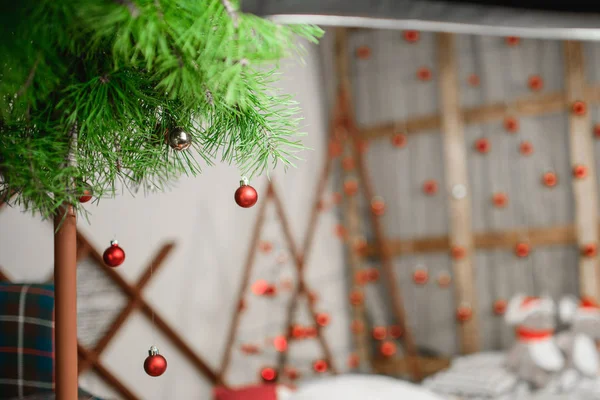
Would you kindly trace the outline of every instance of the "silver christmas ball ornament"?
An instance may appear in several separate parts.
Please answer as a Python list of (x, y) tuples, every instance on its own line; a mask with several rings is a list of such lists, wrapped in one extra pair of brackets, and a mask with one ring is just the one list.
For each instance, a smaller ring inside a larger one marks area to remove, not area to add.
[(168, 135), (168, 142), (171, 148), (177, 151), (187, 150), (192, 144), (192, 138), (191, 134), (185, 131), (181, 127), (176, 127), (169, 130)]

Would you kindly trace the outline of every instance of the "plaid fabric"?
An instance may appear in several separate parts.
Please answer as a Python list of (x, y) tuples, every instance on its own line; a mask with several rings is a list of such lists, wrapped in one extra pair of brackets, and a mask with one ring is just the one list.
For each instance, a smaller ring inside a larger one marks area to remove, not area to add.
[[(35, 394), (30, 396), (14, 398), (10, 400), (55, 400), (55, 396), (54, 393), (44, 393), (40, 394)], [(78, 399), (76, 400), (102, 400), (79, 388)]]
[(54, 285), (14, 284), (0, 283), (0, 398), (20, 398), (30, 395), (54, 390)]

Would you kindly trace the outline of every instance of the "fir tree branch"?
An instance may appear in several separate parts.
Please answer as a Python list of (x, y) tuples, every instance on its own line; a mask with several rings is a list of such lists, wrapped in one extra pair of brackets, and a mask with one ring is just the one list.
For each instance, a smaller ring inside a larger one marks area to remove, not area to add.
[(138, 8), (132, 0), (112, 0), (118, 4), (123, 5), (127, 7), (132, 17), (133, 18), (137, 18), (140, 14), (140, 12)]
[(22, 86), (16, 94), (16, 97), (21, 97), (33, 82), (38, 66), (41, 61), (41, 55), (38, 55), (28, 75), (26, 80)]
[(239, 16), (237, 12), (232, 4), (230, 0), (220, 0), (223, 5), (227, 13), (231, 19), (235, 28), (238, 28), (239, 24)]

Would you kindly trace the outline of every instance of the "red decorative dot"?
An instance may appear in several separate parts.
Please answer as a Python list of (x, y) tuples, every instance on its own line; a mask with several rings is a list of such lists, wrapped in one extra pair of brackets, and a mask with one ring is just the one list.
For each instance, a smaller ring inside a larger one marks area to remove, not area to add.
[(436, 194), (438, 190), (438, 186), (437, 181), (433, 180), (428, 180), (423, 183), (422, 188), (423, 192), (427, 195), (432, 196)]
[(465, 322), (469, 321), (472, 317), (472, 310), (470, 306), (465, 304), (458, 307), (456, 313), (456, 317), (459, 322)]
[(533, 145), (528, 141), (522, 141), (520, 144), (519, 148), (519, 152), (523, 155), (528, 156), (532, 154), (534, 149), (533, 150)]
[(362, 292), (358, 290), (353, 290), (350, 294), (350, 302), (353, 306), (357, 306), (362, 305), (364, 298), (364, 296)]
[(460, 246), (453, 246), (451, 250), (452, 259), (459, 260), (463, 259), (466, 255), (466, 250), (464, 247)]
[(378, 326), (373, 328), (372, 333), (373, 338), (377, 340), (384, 340), (387, 336), (387, 331), (386, 327), (382, 326)]
[(318, 325), (322, 327), (328, 326), (330, 321), (330, 317), (329, 314), (325, 313), (317, 313), (315, 320)]
[(335, 158), (339, 157), (342, 153), (343, 151), (342, 144), (337, 140), (332, 140), (329, 142), (329, 146), (328, 150), (330, 158)]
[(371, 56), (371, 50), (369, 46), (363, 45), (364, 46), (359, 46), (356, 50), (356, 55), (358, 59), (364, 60), (369, 59)]
[(378, 281), (380, 276), (379, 270), (376, 268), (369, 268), (367, 269), (368, 277), (368, 281), (372, 283)]
[(259, 346), (255, 345), (256, 344), (245, 343), (240, 346), (240, 350), (245, 354), (248, 355), (252, 355), (259, 354), (260, 350)]
[(284, 373), (288, 379), (292, 380), (293, 381), (299, 379), (300, 375), (296, 368), (292, 367), (285, 367), (284, 369)]
[(468, 84), (473, 87), (476, 87), (480, 85), (480, 79), (478, 75), (476, 74), (471, 74), (468, 78)]
[(419, 31), (413, 30), (407, 30), (403, 32), (403, 34), (404, 40), (410, 43), (414, 43), (418, 42), (420, 38), (420, 34)]
[(516, 36), (509, 36), (505, 38), (505, 42), (507, 45), (512, 47), (517, 46), (520, 42), (520, 38)]
[(354, 169), (355, 167), (355, 163), (354, 159), (350, 156), (349, 156), (342, 158), (342, 166), (345, 171), (350, 171)]
[(275, 285), (269, 284), (266, 288), (263, 294), (264, 296), (269, 297), (273, 297), (277, 294), (277, 290)]
[(285, 336), (281, 335), (277, 336), (273, 339), (273, 345), (277, 352), (284, 352), (287, 350), (288, 346), (287, 340)]
[(491, 147), (491, 146), (488, 139), (484, 138), (480, 138), (475, 141), (474, 146), (475, 150), (479, 152), (480, 153), (485, 154), (489, 152)]
[(368, 271), (365, 269), (358, 271), (355, 274), (355, 284), (362, 286), (368, 283), (369, 281)]
[(270, 367), (266, 367), (261, 369), (260, 374), (263, 381), (268, 382), (272, 382), (276, 381), (277, 377), (277, 372), (274, 368)]
[(406, 146), (407, 140), (407, 136), (402, 133), (398, 133), (393, 136), (391, 141), (393, 146), (397, 148), (403, 148)]
[(501, 192), (496, 192), (498, 193), (494, 193), (492, 197), (492, 201), (493, 205), (497, 208), (505, 208), (508, 203), (508, 197), (505, 193)]
[(267, 241), (261, 241), (259, 244), (259, 248), (261, 252), (265, 253), (269, 253), (271, 252), (273, 248), (273, 244), (271, 242)]
[(542, 89), (544, 85), (543, 79), (538, 75), (533, 75), (529, 77), (528, 82), (528, 87), (533, 91), (538, 91)]
[(397, 350), (397, 347), (395, 343), (390, 341), (386, 341), (381, 344), (380, 349), (380, 353), (385, 357), (390, 357), (396, 354)]
[(371, 211), (374, 215), (379, 216), (383, 215), (385, 211), (385, 203), (381, 197), (375, 196), (371, 201)]
[(350, 178), (344, 182), (344, 192), (349, 196), (355, 195), (357, 193), (358, 189), (358, 183), (356, 179)]
[(308, 326), (306, 327), (305, 328), (305, 332), (306, 338), (316, 338), (318, 334), (318, 331), (316, 327), (312, 326)]
[(552, 172), (545, 172), (543, 176), (542, 181), (544, 185), (548, 187), (555, 187), (558, 181), (556, 173)]
[(324, 360), (318, 360), (313, 363), (313, 370), (318, 373), (325, 373), (328, 369), (328, 365), (326, 361)]
[(596, 123), (594, 126), (593, 130), (594, 136), (597, 138), (595, 139), (600, 139), (600, 123)]
[(306, 333), (305, 329), (302, 325), (296, 324), (292, 326), (291, 331), (291, 336), (293, 339), (297, 339), (297, 340), (306, 338)]
[(347, 232), (344, 226), (340, 224), (337, 224), (335, 228), (335, 235), (340, 238), (344, 238), (345, 237)]
[(429, 276), (427, 270), (421, 269), (419, 269), (413, 272), (413, 280), (415, 284), (422, 285), (426, 284), (428, 282)]
[(260, 296), (265, 294), (268, 289), (269, 285), (269, 284), (266, 280), (260, 279), (256, 281), (253, 284), (251, 289), (254, 294)]
[(581, 116), (585, 115), (587, 112), (587, 107), (585, 102), (581, 101), (576, 101), (572, 104), (571, 109), (574, 115)]
[(417, 78), (422, 81), (430, 81), (432, 78), (432, 73), (430, 69), (426, 67), (420, 67), (417, 71)]
[(89, 189), (84, 189), (81, 196), (77, 199), (81, 203), (85, 203), (89, 202), (92, 198), (92, 191)]
[(597, 253), (597, 245), (594, 243), (589, 243), (584, 245), (583, 245), (581, 250), (581, 254), (586, 257), (596, 257)]
[(446, 272), (441, 272), (438, 276), (437, 280), (438, 286), (443, 288), (448, 287), (451, 283), (451, 281), (452, 279), (450, 274)]
[(349, 369), (355, 369), (359, 367), (360, 361), (358, 355), (354, 353), (353, 353), (348, 356), (347, 364)]
[(577, 165), (573, 167), (573, 176), (578, 179), (582, 179), (586, 177), (588, 172), (587, 167), (583, 165)]
[(352, 333), (357, 334), (363, 333), (364, 331), (364, 324), (359, 320), (353, 320), (351, 324), (351, 329)]
[(509, 133), (516, 133), (519, 129), (519, 120), (514, 117), (505, 117), (503, 125), (504, 125), (504, 129)]
[(507, 306), (507, 301), (504, 299), (497, 299), (493, 304), (493, 310), (494, 314), (498, 315), (502, 315), (506, 312)]
[(334, 192), (332, 195), (332, 202), (337, 205), (341, 203), (342, 199), (342, 194), (338, 192)]
[(516, 256), (522, 258), (526, 257), (529, 255), (530, 251), (530, 247), (528, 243), (521, 242), (516, 245), (514, 251)]
[(388, 328), (389, 334), (391, 338), (396, 339), (400, 338), (403, 334), (403, 330), (401, 326), (397, 325), (393, 325)]

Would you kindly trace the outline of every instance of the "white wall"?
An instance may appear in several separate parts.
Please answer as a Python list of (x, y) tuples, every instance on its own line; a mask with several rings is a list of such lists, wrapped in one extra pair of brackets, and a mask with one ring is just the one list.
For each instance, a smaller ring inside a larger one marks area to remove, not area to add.
[[(249, 210), (239, 208), (232, 199), (240, 177), (237, 169), (224, 165), (207, 168), (200, 177), (181, 179), (171, 192), (133, 198), (129, 194), (88, 206), (92, 214), (89, 225), (83, 218), (79, 220), (80, 229), (101, 252), (115, 236), (127, 253), (127, 261), (118, 270), (128, 282), (134, 284), (160, 245), (169, 240), (176, 241), (176, 247), (163, 268), (145, 289), (145, 298), (206, 360), (213, 368), (218, 370), (227, 331), (241, 277), (241, 273), (258, 207)], [(210, 399), (210, 386), (177, 352), (148, 322), (142, 314), (134, 313), (101, 357), (102, 361), (142, 399)], [(293, 233), (299, 246), (308, 222), (308, 216), (318, 175), (324, 161), (326, 125), (326, 108), (321, 96), (318, 59), (315, 47), (310, 47), (305, 66), (296, 61), (284, 63), (283, 87), (289, 92), (296, 93), (304, 114), (303, 131), (308, 133), (303, 142), (313, 150), (303, 152), (298, 167), (287, 172), (277, 171), (274, 176), (291, 222)], [(39, 281), (49, 277), (52, 269), (52, 228), (48, 222), (42, 222), (16, 209), (5, 208), (0, 214), (0, 264), (14, 281)], [(344, 280), (335, 277), (341, 267), (342, 248), (332, 233), (336, 217), (332, 212), (323, 214), (308, 268), (309, 284), (313, 282), (323, 298), (321, 305), (334, 315), (334, 323), (328, 333), (340, 358), (347, 352), (348, 342), (344, 312), (334, 312), (345, 308)], [(156, 344), (168, 360), (169, 369), (162, 378), (148, 378), (141, 366), (151, 344)], [(270, 361), (260, 357), (251, 364), (245, 359), (234, 357), (229, 379), (236, 384), (255, 380), (258, 366)], [(92, 372), (80, 377), (81, 385), (99, 395), (117, 398)], [(283, 318), (284, 302), (280, 299), (271, 304), (253, 303), (250, 309), (262, 315), (279, 315)], [(266, 234), (278, 246), (281, 240), (274, 217), (269, 217)], [(263, 178), (251, 182), (263, 196), (267, 181)], [(276, 334), (270, 324), (259, 328), (263, 337)], [(257, 279), (262, 268), (269, 270), (268, 260), (257, 263)], [(291, 266), (286, 266), (291, 277)], [(104, 326), (111, 321), (99, 322)]]

